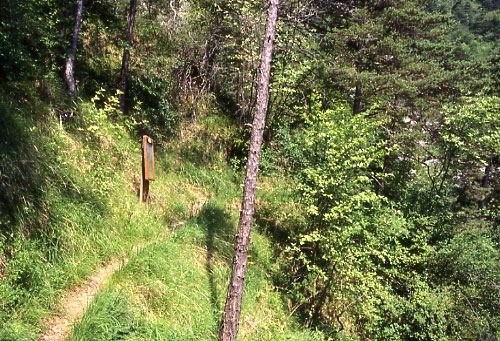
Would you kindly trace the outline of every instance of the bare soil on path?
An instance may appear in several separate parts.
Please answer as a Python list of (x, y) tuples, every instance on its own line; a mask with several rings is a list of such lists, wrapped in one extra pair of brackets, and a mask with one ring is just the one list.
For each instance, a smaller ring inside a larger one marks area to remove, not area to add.
[(62, 306), (64, 310), (60, 315), (52, 317), (47, 323), (47, 329), (44, 335), (40, 336), (40, 340), (63, 340), (69, 336), (72, 324), (79, 320), (85, 311), (88, 305), (97, 293), (104, 285), (113, 272), (115, 272), (122, 264), (126, 263), (126, 260), (114, 259), (111, 262), (101, 268), (83, 285), (69, 291), (63, 299)]

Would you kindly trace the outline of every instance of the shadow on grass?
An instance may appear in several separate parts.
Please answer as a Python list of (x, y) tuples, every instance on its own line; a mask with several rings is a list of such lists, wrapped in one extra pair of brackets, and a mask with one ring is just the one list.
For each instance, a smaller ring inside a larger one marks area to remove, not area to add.
[(215, 282), (214, 269), (214, 261), (216, 257), (230, 263), (233, 255), (234, 232), (234, 228), (230, 214), (220, 207), (215, 203), (207, 203), (202, 208), (196, 218), (197, 223), (205, 232), (205, 241), (207, 252), (205, 268), (209, 278), (210, 294), (210, 298), (215, 321), (218, 321), (220, 317), (220, 312), (223, 308), (218, 299), (219, 295)]

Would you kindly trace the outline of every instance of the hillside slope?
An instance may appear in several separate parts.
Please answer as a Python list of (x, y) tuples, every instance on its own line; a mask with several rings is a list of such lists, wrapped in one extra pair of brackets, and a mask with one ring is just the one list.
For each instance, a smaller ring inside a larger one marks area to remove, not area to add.
[[(224, 138), (229, 132), (225, 119), (217, 116), (203, 117), (182, 128), (182, 134), (170, 143), (160, 142), (156, 149), (157, 180), (151, 183), (151, 203), (147, 206), (138, 203), (138, 188), (140, 176), (140, 147), (133, 122), (116, 120), (116, 97), (102, 93), (89, 102), (81, 101), (72, 118), (63, 121), (53, 114), (53, 107), (42, 99), (31, 84), (19, 84), (2, 98), (2, 135), (6, 138), (2, 145), (1, 181), (2, 189), (2, 232), (0, 340), (35, 340), (47, 327), (45, 322), (51, 314), (66, 314), (59, 302), (65, 291), (84, 282), (95, 270), (112, 258), (126, 256), (131, 260), (114, 275), (108, 287), (96, 297), (80, 323), (75, 325), (72, 340), (127, 338), (158, 339), (215, 339), (230, 271), (233, 239), (239, 207), (241, 174), (228, 167), (225, 160)], [(243, 339), (313, 339), (313, 333), (298, 330), (298, 325), (286, 314), (283, 301), (274, 289), (272, 280), (273, 254), (268, 240), (256, 231), (251, 252), (251, 262), (245, 296), (241, 335)], [(22, 95), (16, 104), (11, 101), (15, 91)]]

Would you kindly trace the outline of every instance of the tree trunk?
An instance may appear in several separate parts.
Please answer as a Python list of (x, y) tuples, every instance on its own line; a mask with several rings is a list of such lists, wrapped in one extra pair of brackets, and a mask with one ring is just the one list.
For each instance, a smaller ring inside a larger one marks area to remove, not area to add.
[[(361, 82), (357, 80), (356, 84), (354, 98), (353, 109), (353, 113), (354, 115), (358, 115), (361, 111), (361, 103), (362, 99)], [(356, 61), (356, 71), (358, 75), (359, 76), (362, 70), (361, 69), (361, 60)]]
[(239, 324), (248, 253), (253, 221), (257, 179), (263, 134), (269, 94), (270, 68), (277, 21), (278, 0), (270, 0), (266, 23), (266, 28), (261, 60), (257, 92), (257, 100), (251, 135), (250, 148), (248, 156), (242, 205), (235, 244), (231, 279), (229, 284), (226, 302), (219, 334), (219, 340), (236, 340)]
[[(493, 159), (490, 159), (485, 169), (485, 174), (481, 182), (481, 187), (485, 189), (489, 187), (489, 184), (490, 174), (493, 162)], [(487, 202), (488, 197), (487, 195), (479, 202), (480, 218), (481, 220), (483, 217), (484, 210), (483, 210)]]
[(362, 94), (361, 92), (361, 88), (360, 84), (357, 84), (355, 90), (354, 102), (353, 109), (353, 113), (354, 115), (358, 115), (361, 111), (361, 98)]
[(79, 31), (81, 23), (82, 14), (83, 8), (83, 0), (77, 0), (77, 10), (74, 28), (73, 35), (71, 51), (65, 65), (65, 77), (68, 88), (72, 95), (76, 98), (77, 94), (76, 86), (73, 74), (74, 62), (76, 55), (78, 41)]
[(130, 55), (130, 51), (133, 45), (133, 28), (135, 20), (135, 16), (137, 4), (137, 0), (130, 0), (130, 6), (129, 13), (127, 19), (127, 30), (126, 39), (127, 43), (123, 53), (121, 73), (120, 78), (119, 89), (121, 93), (119, 95), (119, 103), (121, 112), (123, 113), (125, 108), (126, 77)]

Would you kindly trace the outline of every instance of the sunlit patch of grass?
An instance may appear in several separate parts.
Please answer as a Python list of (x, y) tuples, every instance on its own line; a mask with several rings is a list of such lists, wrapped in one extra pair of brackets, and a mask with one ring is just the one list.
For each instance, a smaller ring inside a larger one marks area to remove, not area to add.
[(135, 318), (134, 313), (131, 308), (128, 300), (124, 294), (119, 292), (115, 293), (104, 290), (100, 292), (89, 306), (82, 318), (80, 323), (73, 328), (73, 332), (71, 336), (71, 340), (103, 340), (130, 339), (135, 339), (143, 335), (147, 335), (152, 339), (157, 339), (155, 333), (155, 329), (145, 322), (145, 320)]
[[(130, 257), (129, 263), (113, 276), (107, 291), (111, 295), (122, 294), (128, 301), (141, 325), (152, 325), (157, 332), (155, 338), (144, 334), (136, 337), (147, 339), (213, 340), (217, 338), (219, 324), (224, 306), (227, 287), (231, 269), (231, 260), (234, 234), (238, 216), (232, 212), (225, 211), (223, 201), (211, 201), (202, 207), (198, 214), (177, 230), (169, 233), (163, 239), (146, 246)], [(248, 340), (304, 340), (321, 339), (321, 335), (305, 331), (300, 331), (295, 321), (287, 315), (281, 299), (273, 286), (269, 269), (272, 265), (272, 255), (270, 243), (263, 235), (254, 234), (250, 255), (240, 327), (240, 338)], [(86, 318), (82, 320), (75, 328), (86, 329)]]

